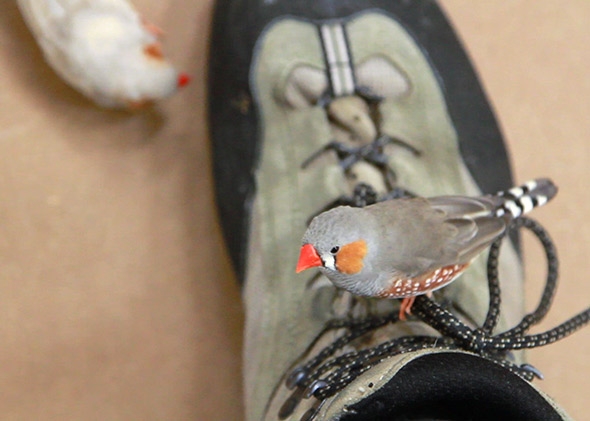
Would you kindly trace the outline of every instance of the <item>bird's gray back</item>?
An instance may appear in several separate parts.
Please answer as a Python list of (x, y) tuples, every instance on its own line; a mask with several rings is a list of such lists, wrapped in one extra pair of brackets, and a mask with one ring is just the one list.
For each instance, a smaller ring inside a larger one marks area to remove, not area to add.
[(414, 276), (429, 270), (457, 263), (467, 263), (478, 254), (505, 229), (505, 222), (490, 213), (497, 205), (494, 200), (487, 197), (479, 198), (472, 198), (456, 196), (446, 196), (430, 199), (417, 198), (409, 199), (397, 199), (376, 204), (366, 208), (378, 221), (382, 231), (377, 233), (376, 241), (379, 245), (379, 252), (376, 258), (379, 267), (386, 268), (392, 273), (402, 273), (408, 276)]

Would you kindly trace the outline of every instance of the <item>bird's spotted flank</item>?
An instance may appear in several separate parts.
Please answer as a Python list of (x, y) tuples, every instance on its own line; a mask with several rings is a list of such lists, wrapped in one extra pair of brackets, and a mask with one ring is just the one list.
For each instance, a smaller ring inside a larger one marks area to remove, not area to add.
[(468, 264), (462, 264), (460, 265), (451, 265), (440, 268), (422, 275), (422, 276), (410, 279), (398, 278), (391, 281), (391, 286), (382, 292), (381, 297), (386, 298), (401, 298), (420, 295), (444, 287), (456, 278), (467, 268)]

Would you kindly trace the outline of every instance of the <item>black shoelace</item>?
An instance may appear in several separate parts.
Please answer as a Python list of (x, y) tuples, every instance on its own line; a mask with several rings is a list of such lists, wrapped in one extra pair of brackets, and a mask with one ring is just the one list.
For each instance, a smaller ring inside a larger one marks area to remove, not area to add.
[(301, 166), (303, 170), (307, 167), (320, 156), (329, 151), (334, 151), (338, 159), (340, 167), (347, 176), (350, 176), (350, 171), (355, 164), (361, 161), (369, 163), (378, 169), (381, 173), (389, 191), (396, 190), (396, 186), (397, 178), (395, 173), (388, 163), (388, 157), (384, 152), (384, 148), (389, 144), (395, 144), (409, 151), (415, 156), (420, 156), (422, 152), (403, 140), (385, 135), (379, 135), (373, 142), (359, 146), (350, 146), (338, 141), (332, 141), (305, 160)]
[(307, 362), (293, 370), (286, 380), (286, 386), (294, 391), (281, 409), (279, 416), (282, 420), (290, 415), (302, 399), (315, 399), (314, 405), (302, 416), (302, 421), (312, 420), (325, 400), (341, 390), (362, 374), (388, 357), (427, 348), (468, 351), (495, 362), (530, 382), (535, 377), (542, 378), (541, 372), (528, 364), (518, 365), (510, 361), (510, 351), (539, 347), (553, 343), (571, 334), (590, 322), (590, 307), (582, 312), (554, 328), (542, 333), (527, 335), (530, 328), (541, 322), (549, 311), (556, 289), (558, 277), (558, 260), (554, 244), (545, 229), (535, 220), (522, 216), (512, 222), (510, 229), (526, 228), (534, 234), (543, 246), (547, 262), (547, 275), (544, 289), (539, 303), (534, 311), (526, 315), (518, 325), (507, 331), (494, 335), (493, 332), (500, 317), (501, 293), (498, 273), (499, 253), (503, 238), (497, 239), (490, 249), (487, 266), (489, 294), (489, 308), (484, 322), (479, 328), (471, 328), (450, 312), (424, 295), (417, 297), (412, 308), (413, 315), (439, 332), (442, 336), (408, 336), (396, 338), (365, 349), (335, 355), (354, 340), (361, 339), (387, 324), (399, 322), (398, 310), (383, 316), (372, 316), (361, 319), (336, 319), (329, 321), (307, 350), (312, 348), (323, 335), (336, 329), (342, 329), (344, 333)]

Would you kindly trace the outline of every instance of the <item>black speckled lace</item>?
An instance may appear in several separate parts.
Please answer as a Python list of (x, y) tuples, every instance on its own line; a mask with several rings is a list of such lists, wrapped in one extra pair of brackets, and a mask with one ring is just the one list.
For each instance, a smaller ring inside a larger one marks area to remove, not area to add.
[(424, 295), (417, 297), (412, 308), (413, 316), (440, 332), (441, 336), (408, 336), (396, 338), (366, 349), (342, 353), (343, 348), (355, 340), (361, 340), (385, 325), (398, 322), (398, 311), (382, 316), (374, 316), (361, 319), (335, 319), (329, 322), (308, 349), (312, 348), (324, 334), (340, 328), (344, 333), (311, 359), (291, 372), (286, 381), (287, 387), (294, 391), (279, 412), (279, 418), (284, 419), (291, 415), (302, 399), (315, 399), (314, 404), (300, 420), (308, 421), (314, 418), (324, 401), (344, 388), (360, 375), (390, 356), (430, 348), (468, 351), (495, 362), (515, 373), (528, 381), (532, 381), (534, 377), (542, 378), (542, 374), (529, 364), (517, 365), (511, 361), (511, 351), (548, 345), (571, 334), (590, 322), (590, 307), (557, 327), (542, 333), (527, 335), (528, 330), (542, 321), (550, 308), (556, 289), (558, 277), (558, 260), (555, 247), (547, 232), (538, 222), (526, 217), (519, 217), (512, 222), (510, 230), (525, 228), (533, 233), (543, 246), (547, 262), (547, 276), (544, 290), (539, 303), (534, 311), (526, 315), (518, 325), (507, 331), (494, 335), (493, 331), (497, 325), (500, 313), (501, 295), (498, 273), (499, 253), (503, 237), (496, 240), (490, 249), (487, 266), (489, 293), (489, 308), (484, 322), (479, 328), (471, 328), (454, 315)]
[(349, 176), (352, 168), (355, 164), (362, 161), (370, 164), (380, 171), (386, 184), (388, 191), (396, 190), (397, 178), (395, 173), (388, 163), (388, 157), (384, 152), (384, 148), (389, 144), (395, 144), (404, 148), (416, 156), (421, 156), (420, 151), (403, 140), (385, 135), (381, 135), (372, 142), (359, 146), (349, 146), (341, 142), (336, 141), (332, 141), (305, 160), (301, 166), (304, 169), (325, 152), (334, 151), (338, 159), (339, 165), (345, 174)]

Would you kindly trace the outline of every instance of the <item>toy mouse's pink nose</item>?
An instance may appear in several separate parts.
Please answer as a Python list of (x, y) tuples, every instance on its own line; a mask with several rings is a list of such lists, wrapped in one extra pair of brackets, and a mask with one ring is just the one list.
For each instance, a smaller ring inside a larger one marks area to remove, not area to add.
[(178, 77), (177, 82), (178, 87), (183, 87), (189, 84), (191, 80), (191, 78), (188, 74), (184, 73), (180, 73)]

